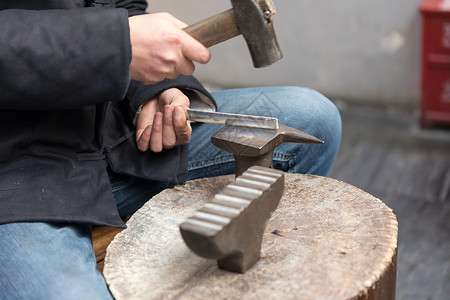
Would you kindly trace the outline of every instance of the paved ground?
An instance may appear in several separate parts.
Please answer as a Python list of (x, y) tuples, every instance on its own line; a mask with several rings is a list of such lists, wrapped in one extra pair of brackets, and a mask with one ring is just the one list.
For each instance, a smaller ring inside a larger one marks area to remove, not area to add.
[(329, 175), (354, 185), (381, 199), (397, 214), (399, 225), (397, 300), (450, 300), (450, 129), (425, 131), (420, 129), (416, 118), (412, 114), (389, 112), (382, 110), (339, 105), (343, 120), (343, 138), (342, 145), (338, 158)]

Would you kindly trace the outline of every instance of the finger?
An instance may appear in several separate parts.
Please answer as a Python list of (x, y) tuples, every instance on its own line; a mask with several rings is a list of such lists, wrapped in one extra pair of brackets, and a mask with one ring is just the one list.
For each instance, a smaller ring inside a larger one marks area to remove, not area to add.
[[(136, 141), (138, 142), (145, 130), (147, 130), (147, 126), (152, 125), (153, 123), (154, 114), (156, 113), (157, 109), (157, 102), (155, 98), (151, 99), (143, 105), (140, 113), (137, 120), (136, 125)], [(148, 149), (148, 145), (147, 148), (145, 151)]]
[(166, 78), (173, 79), (177, 78), (180, 74), (177, 69), (177, 65), (179, 61), (186, 59), (181, 53), (176, 53), (166, 54), (170, 52), (167, 51), (164, 57), (158, 57), (153, 60), (153, 68), (152, 70), (154, 78), (157, 78), (160, 82)]
[(170, 79), (175, 79), (181, 74), (188, 76), (193, 74), (195, 70), (195, 66), (192, 60), (186, 58), (182, 52), (181, 47), (180, 50), (178, 57), (172, 61), (176, 62), (171, 64), (167, 63), (167, 68), (168, 66), (169, 70), (166, 77)]
[[(166, 73), (168, 74), (164, 76), (163, 81), (166, 78), (171, 79), (175, 79), (179, 77), (180, 73), (175, 71), (170, 71), (172, 72)], [(183, 74), (186, 75), (193, 75), (191, 74)]]
[(176, 141), (176, 137), (175, 132), (173, 125), (173, 112), (174, 108), (170, 105), (166, 105), (164, 108), (163, 126), (162, 137), (162, 144), (165, 149), (169, 149), (175, 146)]
[(185, 32), (182, 32), (182, 44), (181, 49), (184, 56), (188, 59), (202, 64), (206, 64), (211, 59), (211, 54), (209, 50), (203, 45), (198, 41)]
[(148, 125), (153, 123), (153, 119), (155, 114), (158, 110), (158, 97), (154, 97), (152, 98), (142, 105), (141, 110), (138, 117), (136, 125), (138, 127), (145, 127)]
[(149, 146), (149, 144), (152, 132), (152, 125), (148, 125), (142, 132), (137, 140), (137, 146), (140, 151), (144, 152), (148, 150)]
[(150, 148), (153, 152), (157, 153), (162, 151), (163, 147), (162, 146), (162, 134), (163, 128), (162, 130), (163, 118), (163, 113), (159, 112), (155, 114), (154, 119), (151, 136), (150, 141)]
[(179, 106), (174, 108), (173, 116), (173, 120), (176, 137), (176, 144), (179, 145), (183, 145), (188, 143), (190, 139), (192, 131), (190, 124), (186, 119), (185, 109)]
[(187, 59), (184, 57), (182, 57), (174, 67), (174, 72), (188, 76), (193, 74), (195, 70), (195, 66), (193, 62), (191, 60)]

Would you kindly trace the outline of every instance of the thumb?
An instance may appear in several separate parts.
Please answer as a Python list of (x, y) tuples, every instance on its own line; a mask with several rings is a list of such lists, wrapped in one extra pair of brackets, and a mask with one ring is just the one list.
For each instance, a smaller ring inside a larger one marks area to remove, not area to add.
[(199, 63), (204, 64), (208, 63), (211, 57), (211, 54), (209, 50), (202, 44), (194, 38), (187, 33), (183, 31), (182, 36), (183, 36), (182, 40), (183, 40), (182, 48), (182, 52), (185, 57), (191, 60)]

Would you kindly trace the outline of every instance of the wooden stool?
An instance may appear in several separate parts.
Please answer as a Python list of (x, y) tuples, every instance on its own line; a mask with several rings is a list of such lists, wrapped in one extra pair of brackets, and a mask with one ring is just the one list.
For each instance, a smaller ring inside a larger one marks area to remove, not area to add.
[(107, 226), (101, 226), (95, 227), (92, 231), (92, 235), (93, 247), (96, 258), (97, 263), (97, 267), (102, 273), (103, 271), (104, 263), (104, 259), (106, 254), (106, 250), (108, 246), (112, 241), (117, 234), (123, 230), (122, 228), (111, 227)]
[(179, 225), (234, 179), (234, 175), (196, 180), (170, 190), (166, 190), (154, 197), (127, 221), (128, 228), (118, 234), (108, 248), (105, 260), (104, 275), (115, 298), (119, 299), (395, 299), (397, 237), (397, 221), (391, 210), (378, 199), (348, 184), (329, 178), (310, 175), (286, 174), (285, 192), (279, 206), (268, 223), (264, 235), (260, 260), (244, 274), (232, 273), (218, 269), (214, 260), (208, 260), (197, 256), (186, 247), (179, 231)]

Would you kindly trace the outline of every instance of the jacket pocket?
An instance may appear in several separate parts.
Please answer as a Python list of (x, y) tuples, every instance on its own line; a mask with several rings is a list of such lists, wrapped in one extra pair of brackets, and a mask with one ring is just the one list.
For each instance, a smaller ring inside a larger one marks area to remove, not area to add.
[(9, 162), (0, 162), (0, 191), (15, 190), (19, 189), (23, 187), (28, 183), (29, 177), (29, 158), (25, 158)]

